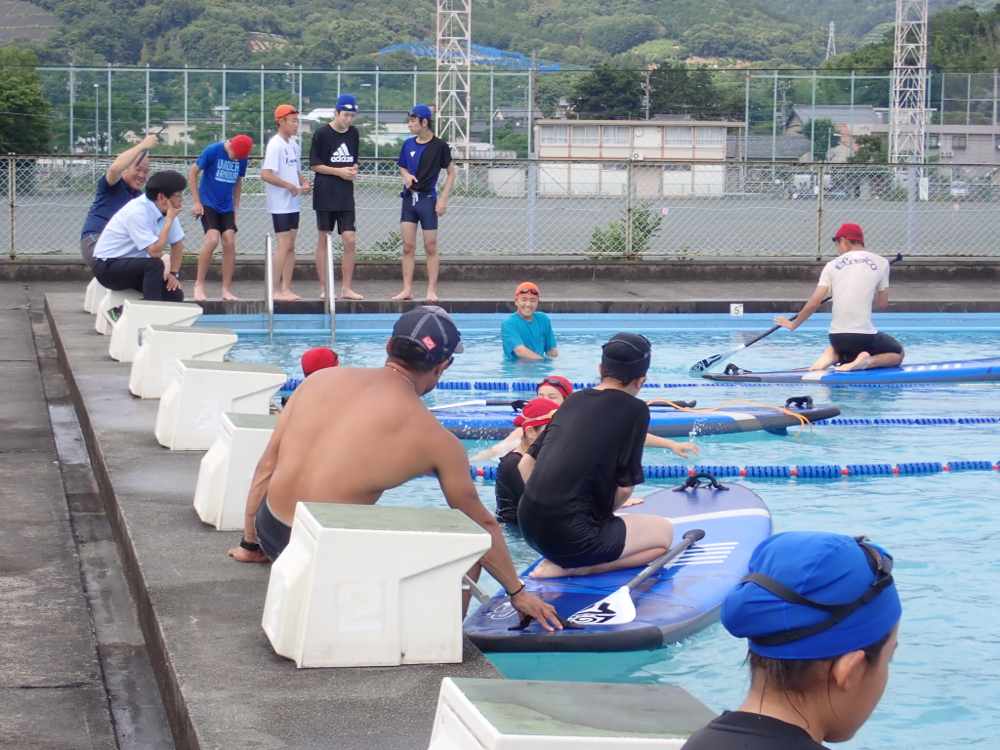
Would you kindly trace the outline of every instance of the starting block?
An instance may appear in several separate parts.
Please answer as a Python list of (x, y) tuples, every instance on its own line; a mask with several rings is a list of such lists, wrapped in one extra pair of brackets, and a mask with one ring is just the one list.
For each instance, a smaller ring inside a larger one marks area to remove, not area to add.
[(94, 310), (96, 315), (95, 326), (95, 330), (102, 335), (110, 335), (112, 326), (106, 319), (104, 315), (104, 311), (123, 305), (126, 300), (142, 300), (143, 296), (142, 292), (130, 289), (128, 290), (117, 291), (108, 289), (98, 301)]
[(143, 332), (150, 324), (178, 326), (191, 326), (203, 314), (203, 309), (197, 304), (155, 301), (125, 300), (122, 315), (113, 328), (109, 349), (109, 354), (112, 359), (122, 362), (132, 363), (140, 346)]
[(446, 677), (442, 683), (429, 750), (610, 750), (679, 750), (694, 732), (715, 718), (715, 713), (684, 690), (676, 686), (450, 678)]
[(491, 545), (490, 535), (460, 511), (451, 509), (299, 502), (297, 506), (289, 544), (272, 566), (263, 616), (263, 627), (276, 653), (295, 661), (298, 667), (353, 667), (462, 662), (462, 576)]
[(177, 365), (177, 379), (169, 385), (160, 402), (154, 430), (154, 434), (159, 443), (173, 450), (208, 450), (215, 440), (219, 429), (221, 415), (226, 412), (268, 415), (270, 399), (287, 380), (286, 374), (278, 367), (271, 365), (255, 365), (227, 362), (205, 362), (181, 359)]
[(84, 306), (84, 310), (89, 313), (94, 314), (96, 311), (98, 302), (108, 290), (98, 283), (97, 278), (93, 278), (86, 288)]
[(167, 326), (151, 324), (144, 330), (143, 341), (135, 355), (130, 375), (129, 388), (132, 394), (145, 399), (159, 399), (177, 375), (177, 364), (181, 359), (209, 362), (222, 362), (224, 357), (239, 338), (231, 329), (187, 326)]
[(202, 521), (220, 530), (240, 530), (244, 529), (246, 502), (256, 467), (270, 439), (278, 419), (277, 415), (226, 414), (222, 415), (218, 437), (201, 461), (194, 499), (194, 507)]

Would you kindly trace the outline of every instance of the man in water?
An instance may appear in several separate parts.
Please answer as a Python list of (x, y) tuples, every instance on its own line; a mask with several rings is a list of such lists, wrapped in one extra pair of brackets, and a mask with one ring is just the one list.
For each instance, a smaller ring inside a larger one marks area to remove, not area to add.
[(815, 371), (824, 370), (835, 364), (837, 372), (899, 366), (904, 359), (904, 349), (899, 342), (887, 334), (877, 331), (872, 322), (872, 303), (880, 310), (886, 309), (889, 298), (889, 261), (866, 250), (862, 228), (858, 224), (844, 223), (833, 237), (839, 256), (824, 267), (815, 292), (793, 321), (783, 316), (776, 317), (773, 322), (792, 331), (801, 326), (823, 303), (828, 294), (833, 295), (833, 313), (829, 333), (830, 346), (809, 369)]
[[(295, 391), (279, 419), (271, 439), (257, 467), (248, 498), (244, 539), (228, 554), (243, 562), (263, 562), (277, 558), (288, 543), (297, 501), (374, 505), (384, 491), (431, 472), (436, 476), (449, 506), (464, 512), (492, 535), (492, 547), (479, 561), (511, 596), (511, 603), (520, 613), (534, 617), (548, 630), (560, 627), (553, 607), (526, 591), (516, 572), (497, 520), (482, 504), (470, 475), (469, 461), (460, 440), (448, 433), (419, 397), (431, 391), (453, 360), (453, 354), (463, 352), (457, 327), (443, 309), (426, 305), (404, 313), (397, 321), (387, 347), (388, 360), (382, 368), (334, 367), (311, 374)], [(479, 564), (469, 574), (476, 578)]]
[(556, 341), (550, 320), (546, 314), (537, 310), (540, 297), (540, 291), (537, 285), (531, 282), (524, 282), (518, 286), (515, 295), (516, 312), (504, 320), (501, 327), (502, 343), (505, 355), (510, 359), (540, 360), (545, 358), (559, 356)]

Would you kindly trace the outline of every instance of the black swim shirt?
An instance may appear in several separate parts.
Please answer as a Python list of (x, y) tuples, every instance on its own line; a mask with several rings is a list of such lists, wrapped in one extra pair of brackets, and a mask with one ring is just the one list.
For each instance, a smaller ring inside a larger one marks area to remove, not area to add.
[(825, 746), (815, 742), (809, 734), (803, 729), (775, 718), (747, 712), (737, 711), (724, 713), (704, 727), (696, 731), (683, 746), (682, 750), (828, 750)]

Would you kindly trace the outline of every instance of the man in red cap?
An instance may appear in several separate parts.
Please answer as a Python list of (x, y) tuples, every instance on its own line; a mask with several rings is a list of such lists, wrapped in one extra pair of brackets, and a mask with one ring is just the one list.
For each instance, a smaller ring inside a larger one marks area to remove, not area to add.
[(833, 237), (839, 256), (824, 267), (814, 294), (793, 321), (781, 315), (774, 319), (775, 323), (793, 331), (804, 323), (821, 305), (828, 295), (833, 295), (833, 312), (829, 332), (830, 346), (810, 368), (814, 371), (824, 370), (835, 364), (838, 372), (855, 370), (898, 366), (904, 359), (904, 349), (894, 338), (877, 330), (872, 323), (872, 304), (882, 311), (889, 303), (889, 263), (885, 258), (866, 251), (861, 226), (844, 222)]
[(328, 368), (339, 366), (339, 359), (336, 353), (330, 349), (325, 347), (320, 347), (308, 350), (301, 356), (301, 364), (304, 376), (307, 377), (317, 371)]
[(540, 291), (537, 285), (531, 282), (524, 282), (518, 285), (515, 294), (516, 312), (503, 321), (501, 330), (504, 353), (510, 359), (542, 360), (545, 356), (552, 357), (558, 356), (556, 341), (550, 320), (546, 314), (537, 310), (540, 298)]
[[(189, 173), (189, 184), (193, 200), (192, 213), (200, 218), (205, 234), (205, 242), (200, 252), (194, 293), (195, 301), (206, 301), (205, 282), (214, 251), (221, 239), (223, 248), (222, 267), (222, 300), (237, 301), (231, 289), (236, 257), (235, 246), (236, 221), (242, 193), (242, 180), (246, 173), (247, 161), (254, 145), (251, 137), (241, 134), (223, 142), (216, 142), (206, 148), (191, 167)], [(198, 176), (203, 170), (204, 174), (200, 187)]]

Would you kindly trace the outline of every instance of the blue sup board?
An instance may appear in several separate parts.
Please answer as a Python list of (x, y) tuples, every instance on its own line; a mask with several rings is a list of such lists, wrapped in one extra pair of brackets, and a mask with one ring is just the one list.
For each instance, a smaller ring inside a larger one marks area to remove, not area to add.
[[(764, 430), (779, 431), (801, 424), (797, 418), (772, 407), (729, 408), (710, 412), (689, 412), (652, 404), (649, 433), (663, 437), (680, 437), (695, 434), (704, 435), (738, 433)], [(449, 431), (462, 439), (501, 440), (507, 437), (514, 428), (513, 422), (517, 412), (512, 405), (494, 405), (449, 409), (435, 408), (435, 415)], [(812, 422), (839, 416), (840, 409), (831, 405), (808, 405), (803, 407), (789, 406), (789, 410)]]
[(956, 383), (967, 383), (1000, 381), (1000, 357), (987, 359), (964, 360), (922, 364), (904, 364), (898, 367), (872, 369), (839, 373), (832, 370), (812, 371), (806, 368), (769, 372), (759, 372), (741, 371), (729, 373), (705, 373), (702, 377), (714, 381), (738, 383), (817, 383), (836, 386)]
[(633, 569), (573, 578), (532, 579), (527, 576), (537, 562), (521, 574), (528, 590), (555, 606), (560, 615), (586, 627), (582, 629), (567, 629), (550, 633), (534, 622), (523, 630), (510, 630), (521, 620), (505, 594), (495, 596), (466, 619), (465, 632), (476, 646), (486, 653), (565, 652), (613, 652), (651, 650), (684, 639), (718, 620), (721, 603), (747, 573), (749, 558), (758, 544), (771, 535), (771, 516), (765, 504), (756, 494), (739, 484), (722, 484), (719, 490), (703, 483), (693, 488), (665, 489), (646, 496), (642, 504), (622, 509), (621, 514), (636, 513), (670, 517), (675, 525), (675, 545), (688, 530), (703, 529), (704, 537), (631, 592), (636, 614), (633, 621), (623, 624), (601, 624), (608, 619), (607, 611), (594, 606), (626, 585), (641, 569)]

